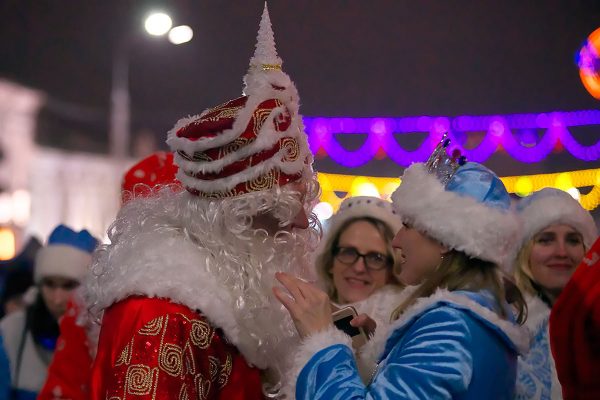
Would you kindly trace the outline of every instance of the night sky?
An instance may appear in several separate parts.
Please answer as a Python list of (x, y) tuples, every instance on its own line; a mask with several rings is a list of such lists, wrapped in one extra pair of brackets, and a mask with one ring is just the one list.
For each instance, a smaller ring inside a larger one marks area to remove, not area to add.
[[(574, 58), (588, 34), (600, 27), (600, 0), (492, 1), (429, 0), (425, 1), (275, 0), (268, 3), (279, 53), (284, 61), (283, 67), (296, 83), (302, 100), (301, 111), (306, 116), (398, 116), (520, 113), (565, 110), (598, 109), (598, 103), (582, 88)], [(151, 132), (162, 147), (168, 129), (182, 116), (193, 114), (240, 95), (247, 64), (253, 52), (263, 1), (202, 1), (182, 0), (159, 3), (121, 0), (85, 1), (1, 0), (0, 5), (0, 76), (46, 92), (49, 100), (40, 117), (38, 140), (43, 144), (95, 152), (106, 151), (111, 62), (116, 43), (128, 35), (133, 39), (130, 51), (133, 134)], [(154, 4), (172, 13), (175, 24), (188, 24), (196, 31), (193, 41), (180, 47), (142, 34), (143, 17)], [(592, 167), (566, 154), (559, 154), (538, 165), (524, 165), (506, 157), (489, 160), (501, 175), (550, 171)], [(374, 161), (354, 171), (345, 170), (326, 159), (318, 161), (317, 168), (326, 172), (345, 172), (397, 176), (402, 170), (387, 161)], [(599, 140), (599, 130), (578, 133), (580, 140), (588, 145)]]

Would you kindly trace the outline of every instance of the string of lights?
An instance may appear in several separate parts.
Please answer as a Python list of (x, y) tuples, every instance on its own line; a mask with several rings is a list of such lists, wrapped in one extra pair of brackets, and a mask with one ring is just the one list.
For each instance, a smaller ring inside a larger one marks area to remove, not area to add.
[[(600, 168), (546, 174), (501, 177), (501, 179), (509, 192), (524, 197), (545, 187), (553, 187), (566, 191), (579, 201), (584, 208), (591, 211), (600, 206)], [(318, 178), (322, 192), (319, 204), (315, 207), (315, 211), (321, 219), (327, 219), (336, 211), (340, 204), (345, 198), (355, 196), (374, 196), (388, 199), (393, 192), (401, 183), (401, 179), (323, 173), (319, 173)], [(593, 187), (588, 193), (582, 194), (578, 188)]]

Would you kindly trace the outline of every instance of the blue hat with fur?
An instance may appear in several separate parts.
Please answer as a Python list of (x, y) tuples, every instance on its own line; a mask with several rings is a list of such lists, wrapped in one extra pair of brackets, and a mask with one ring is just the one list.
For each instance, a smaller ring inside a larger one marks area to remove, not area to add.
[(438, 147), (427, 163), (415, 163), (405, 170), (401, 184), (392, 196), (394, 205), (403, 219), (409, 222), (413, 227), (452, 249), (461, 251), (472, 257), (492, 262), (504, 267), (508, 265), (510, 253), (516, 243), (520, 226), (518, 218), (511, 210), (511, 199), (504, 185), (495, 173), (479, 163), (459, 161), (449, 158), (446, 154), (447, 143)]
[(80, 282), (84, 276), (92, 259), (92, 254), (98, 243), (98, 242), (86, 229), (78, 232), (64, 225), (59, 225), (51, 233), (46, 247), (42, 248), (37, 254), (34, 275), (35, 282), (38, 283), (44, 278), (49, 276), (66, 278)]

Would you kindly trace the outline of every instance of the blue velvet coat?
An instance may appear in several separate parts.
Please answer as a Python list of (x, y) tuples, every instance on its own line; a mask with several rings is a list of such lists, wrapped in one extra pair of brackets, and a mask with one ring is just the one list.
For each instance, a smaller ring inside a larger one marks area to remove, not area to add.
[(380, 347), (379, 364), (370, 383), (365, 387), (358, 374), (355, 361), (347, 336), (334, 329), (318, 333), (304, 341), (296, 358), (299, 363), (305, 362), (298, 375), (295, 391), (297, 400), (339, 399), (512, 399), (514, 395), (518, 352), (526, 350), (528, 341), (526, 331), (513, 323), (499, 317), (490, 294), (483, 292), (450, 292), (441, 289), (431, 297), (420, 300), (391, 326), (384, 340), (373, 339), (372, 348)]

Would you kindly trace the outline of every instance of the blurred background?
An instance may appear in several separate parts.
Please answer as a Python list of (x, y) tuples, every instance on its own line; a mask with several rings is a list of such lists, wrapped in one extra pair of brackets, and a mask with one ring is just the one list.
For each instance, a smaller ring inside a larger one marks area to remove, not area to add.
[[(398, 186), (403, 169), (414, 161), (424, 161), (444, 132), (470, 160), (482, 162), (498, 173), (516, 199), (548, 185), (568, 191), (600, 220), (600, 0), (495, 1), (273, 0), (268, 3), (279, 55), (300, 92), (302, 112), (324, 194), (315, 210), (324, 222), (346, 195), (370, 194), (386, 197)], [(154, 151), (166, 148), (166, 132), (181, 118), (240, 95), (244, 75), (253, 52), (263, 3), (259, 0), (229, 1), (207, 0), (138, 1), (128, 0), (0, 0), (0, 259), (11, 259), (34, 237), (43, 240), (58, 222), (89, 230), (96, 236), (106, 238), (105, 232), (118, 210), (122, 175), (130, 164)], [(155, 11), (165, 15), (146, 20)]]

